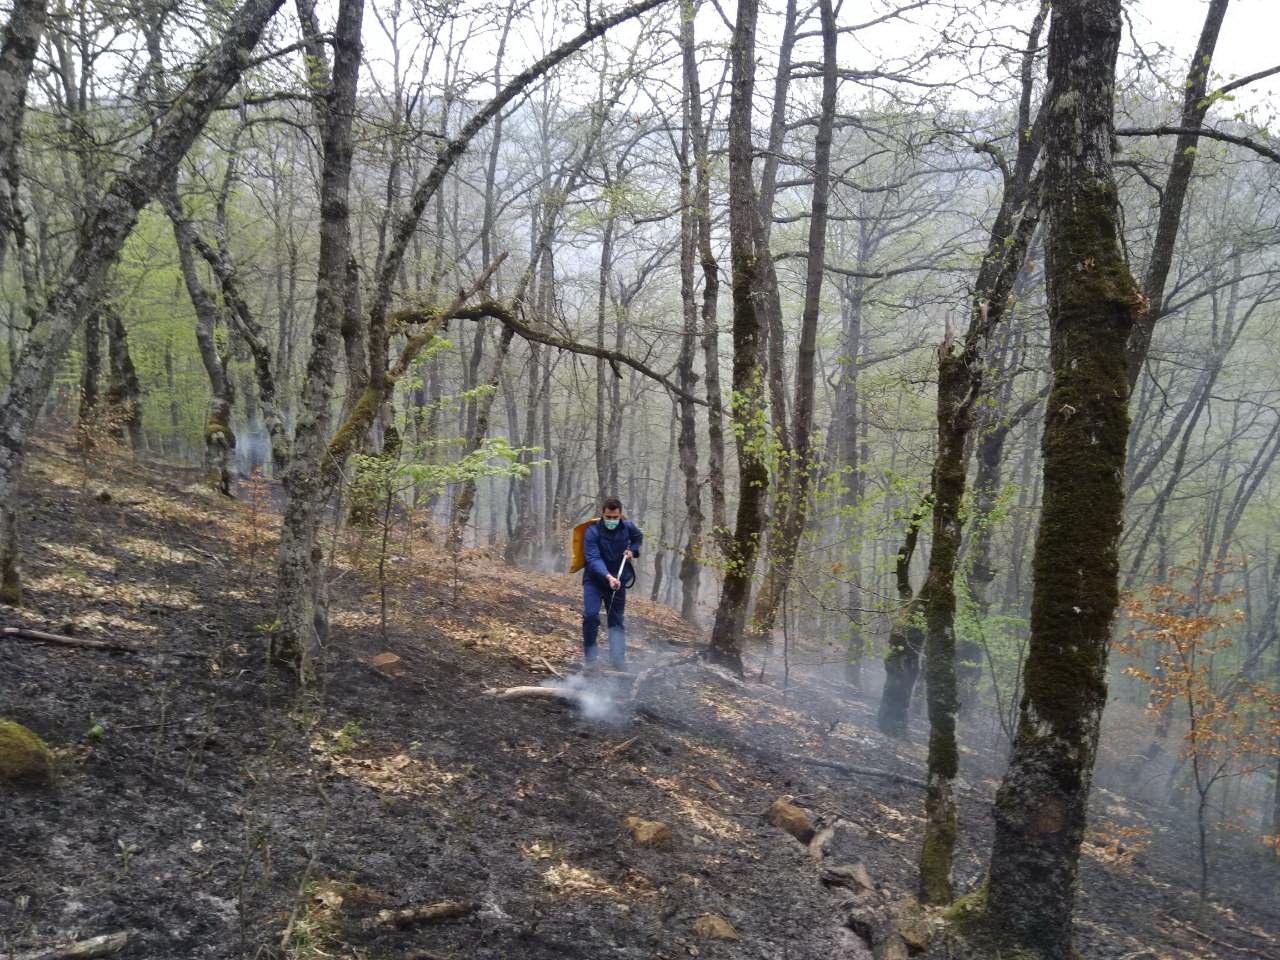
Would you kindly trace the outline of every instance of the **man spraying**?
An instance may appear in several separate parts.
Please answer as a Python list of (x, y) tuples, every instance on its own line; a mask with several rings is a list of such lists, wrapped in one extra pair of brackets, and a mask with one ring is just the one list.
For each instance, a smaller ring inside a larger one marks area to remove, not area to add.
[(610, 662), (613, 669), (626, 670), (625, 629), (624, 615), (627, 587), (634, 583), (635, 573), (632, 563), (639, 555), (643, 534), (636, 524), (623, 518), (621, 502), (616, 498), (609, 498), (603, 502), (602, 517), (586, 524), (582, 542), (584, 566), (583, 583), (583, 636), (584, 666), (591, 669), (597, 660), (597, 641), (602, 605), (606, 611)]

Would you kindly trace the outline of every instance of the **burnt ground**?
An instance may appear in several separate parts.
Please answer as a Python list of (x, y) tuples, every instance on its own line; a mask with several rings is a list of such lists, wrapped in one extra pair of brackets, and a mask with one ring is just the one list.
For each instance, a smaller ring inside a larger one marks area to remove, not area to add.
[[(600, 716), (541, 700), (500, 700), (486, 690), (543, 681), (575, 656), (577, 590), (574, 579), (514, 570), (479, 552), (454, 563), (417, 537), (392, 542), (389, 630), (382, 640), (370, 544), (350, 537), (335, 546), (332, 636), (319, 688), (304, 694), (261, 654), (271, 623), (271, 559), (275, 520), (270, 489), (247, 484), (238, 503), (201, 493), (194, 474), (131, 465), (104, 455), (86, 462), (50, 446), (31, 464), (27, 518), (29, 609), (0, 608), (0, 626), (24, 625), (81, 637), (145, 644), (148, 653), (106, 652), (0, 637), (0, 715), (28, 724), (59, 751), (61, 771), (56, 789), (0, 793), (0, 955), (127, 929), (126, 958), (283, 957), (424, 958), (856, 958), (871, 954), (842, 924), (849, 890), (822, 887), (807, 849), (760, 817), (783, 794), (818, 817), (847, 819), (859, 856), (886, 900), (911, 890), (921, 828), (922, 748), (889, 742), (874, 731), (873, 707), (847, 687), (809, 677), (785, 692), (767, 683), (738, 684), (689, 662), (649, 675), (635, 702), (609, 703), (608, 691), (625, 680), (605, 678)], [(1088, 958), (1280, 957), (1280, 899), (1246, 849), (1238, 853), (1249, 874), (1221, 863), (1222, 901), (1203, 909), (1195, 901), (1194, 845), (1161, 828), (1162, 816), (1115, 795), (1098, 796), (1102, 818), (1153, 830), (1147, 849), (1095, 834), (1084, 858), (1078, 928), (1079, 951)], [(628, 618), (643, 666), (687, 657), (692, 637), (668, 609), (632, 599)], [(960, 884), (977, 883), (989, 839), (990, 779), (973, 773), (960, 790)], [(460, 918), (401, 927), (375, 922), (378, 910), (449, 900), (465, 900), (475, 908)], [(676, 835), (673, 849), (639, 847), (621, 823), (629, 814), (664, 821)], [(705, 913), (727, 919), (741, 939), (711, 940), (694, 930)], [(870, 775), (814, 766), (806, 757), (874, 769)]]

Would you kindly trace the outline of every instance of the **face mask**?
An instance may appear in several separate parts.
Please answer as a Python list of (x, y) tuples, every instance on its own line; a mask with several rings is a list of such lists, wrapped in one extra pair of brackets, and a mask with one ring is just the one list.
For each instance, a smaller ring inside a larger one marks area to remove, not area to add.
[(604, 519), (604, 525), (606, 529), (611, 531), (617, 528), (621, 522), (620, 519)]

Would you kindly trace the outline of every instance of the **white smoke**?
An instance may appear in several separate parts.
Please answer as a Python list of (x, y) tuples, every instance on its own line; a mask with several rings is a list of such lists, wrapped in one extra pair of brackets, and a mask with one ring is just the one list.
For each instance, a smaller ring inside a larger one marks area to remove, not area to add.
[(562, 679), (547, 679), (540, 685), (547, 688), (566, 691), (586, 719), (591, 721), (612, 724), (623, 724), (626, 719), (620, 707), (614, 685), (608, 677), (588, 677), (578, 674)]

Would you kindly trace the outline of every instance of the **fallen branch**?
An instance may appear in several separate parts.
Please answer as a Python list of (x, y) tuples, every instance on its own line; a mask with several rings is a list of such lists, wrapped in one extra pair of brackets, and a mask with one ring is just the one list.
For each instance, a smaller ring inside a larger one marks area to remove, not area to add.
[(1217, 946), (1224, 947), (1231, 950), (1260, 957), (1268, 957), (1269, 954), (1259, 950), (1224, 941), (1216, 938), (1193, 927), (1188, 923), (1179, 920), (1169, 915), (1167, 919), (1176, 926), (1189, 932)]
[(125, 947), (130, 935), (128, 931), (122, 931), (64, 945), (39, 949), (14, 955), (14, 960), (81, 960), (106, 956), (117, 953)]
[(381, 910), (375, 916), (364, 921), (362, 925), (367, 929), (380, 926), (402, 927), (420, 923), (433, 923), (467, 916), (476, 909), (475, 904), (465, 901), (444, 901), (436, 903), (419, 905), (397, 910)]
[(201, 555), (216, 563), (219, 566), (225, 566), (225, 561), (220, 557), (210, 552), (191, 545), (183, 545), (183, 549), (191, 551)]
[(524, 686), (516, 686), (511, 688), (501, 689), (491, 689), (485, 692), (501, 700), (526, 699), (540, 699), (563, 700), (569, 702), (576, 702), (580, 700), (580, 693), (570, 688), (558, 687)]
[(547, 670), (558, 678), (564, 679), (564, 674), (560, 671), (544, 656), (540, 656), (539, 660)]
[(636, 736), (623, 741), (609, 748), (601, 753), (599, 762), (604, 762), (612, 760), (616, 758), (638, 742), (640, 738)]
[(0, 635), (73, 647), (139, 653), (148, 652), (147, 648), (134, 644), (117, 641), (103, 641), (65, 636), (23, 627), (0, 627)]

